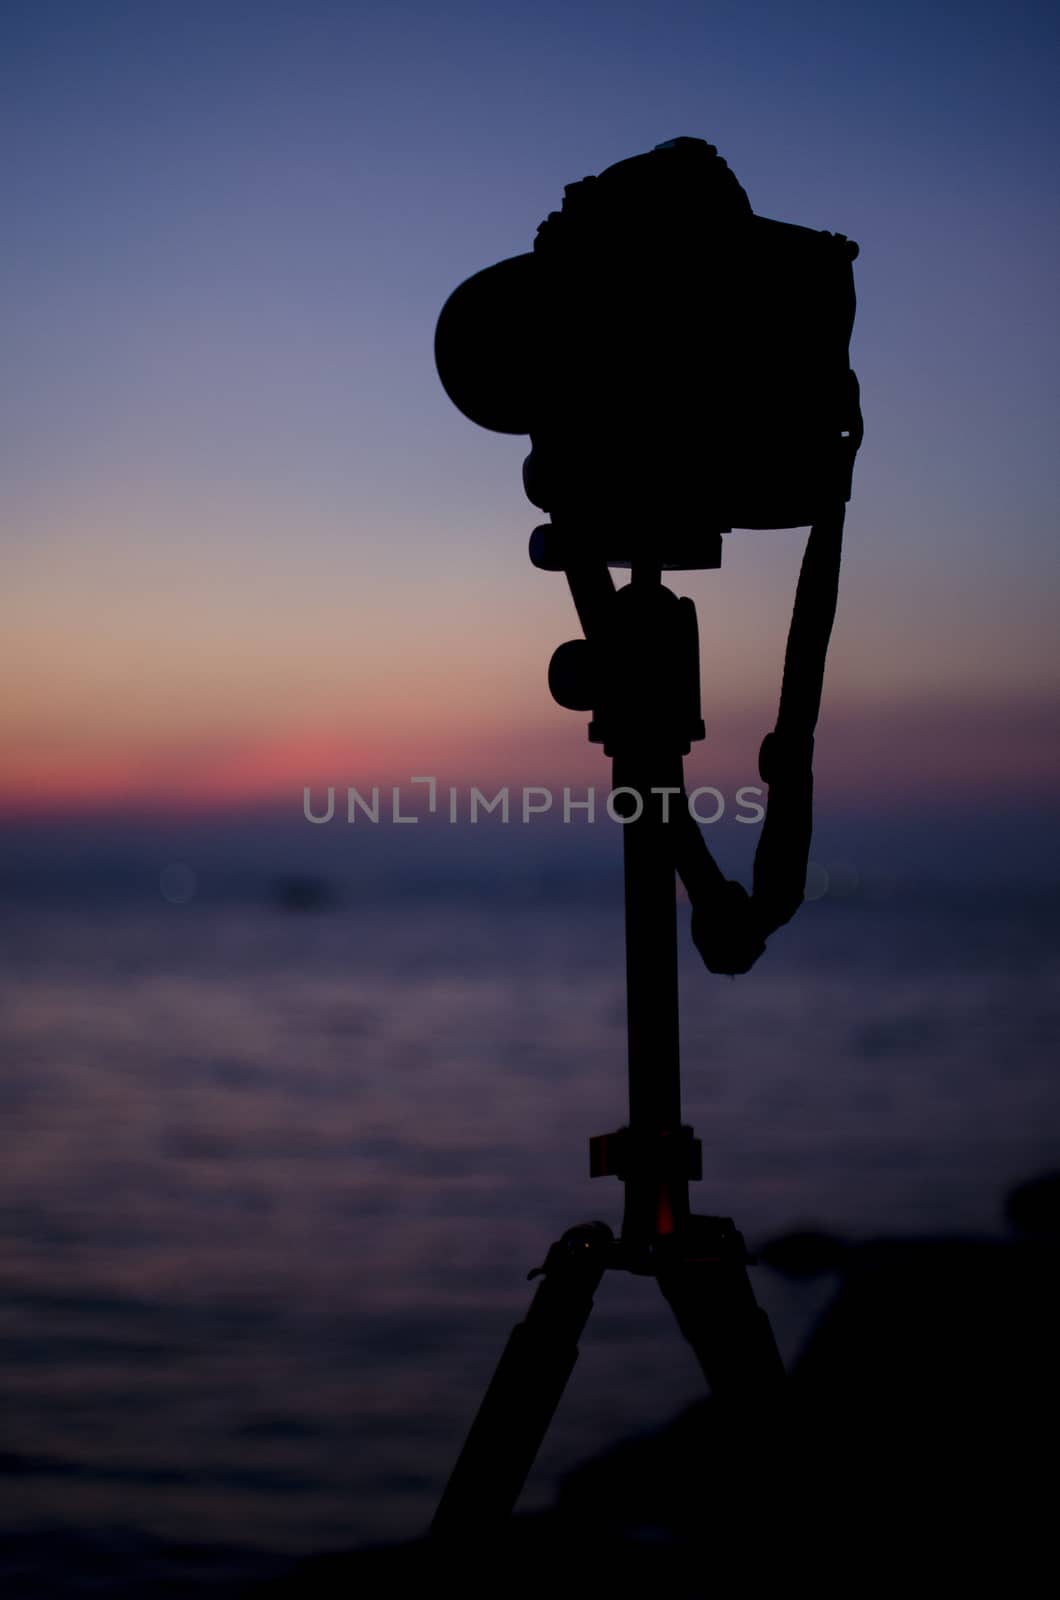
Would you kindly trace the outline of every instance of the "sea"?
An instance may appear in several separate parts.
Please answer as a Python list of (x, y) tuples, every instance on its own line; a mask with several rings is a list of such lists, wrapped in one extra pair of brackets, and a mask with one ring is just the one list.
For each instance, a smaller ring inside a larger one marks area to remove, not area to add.
[[(3, 1499), (0, 1586), (7, 1595), (199, 1593), (276, 1571), (298, 1556), (417, 1536), (424, 1530), (509, 1330), (529, 1304), (528, 1273), (567, 1226), (591, 1218), (620, 1223), (621, 1185), (588, 1176), (588, 1139), (624, 1121), (626, 1078), (621, 882), (616, 863), (583, 879), (497, 860), (489, 871), (416, 881), (217, 877), (163, 852), (126, 874), (30, 890), (15, 872), (0, 917), (0, 1368)], [(1060, 1166), (1060, 890), (1052, 883), (948, 881), (843, 871), (776, 936), (753, 974), (731, 981), (704, 972), (687, 937), (688, 906), (679, 905), (685, 1114), (704, 1144), (696, 1209), (734, 1217), (753, 1250), (793, 1228), (818, 1227), (849, 1237), (1003, 1233), (1005, 1194), (1013, 1184)], [(521, 1504), (547, 1506), (563, 1473), (617, 1440), (658, 1426), (702, 1394), (702, 1376), (651, 1279), (608, 1275), (598, 1295), (577, 1366)], [(828, 1280), (792, 1282), (759, 1265), (751, 1273), (789, 1363), (832, 1290)]]

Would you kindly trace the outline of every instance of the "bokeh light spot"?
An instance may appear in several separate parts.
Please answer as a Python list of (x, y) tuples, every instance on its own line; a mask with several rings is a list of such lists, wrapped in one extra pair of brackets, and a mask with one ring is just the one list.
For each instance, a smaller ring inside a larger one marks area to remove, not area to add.
[(162, 896), (169, 904), (180, 905), (189, 903), (194, 897), (197, 885), (196, 873), (185, 863), (170, 863), (161, 870), (159, 877), (159, 888)]

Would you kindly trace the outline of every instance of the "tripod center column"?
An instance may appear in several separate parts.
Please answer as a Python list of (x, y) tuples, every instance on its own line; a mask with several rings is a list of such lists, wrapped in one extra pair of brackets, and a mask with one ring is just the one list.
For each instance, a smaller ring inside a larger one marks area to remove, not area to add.
[[(615, 796), (616, 811), (628, 799), (630, 819), (624, 826), (627, 1020), (628, 1039), (630, 1168), (627, 1175), (624, 1238), (632, 1231), (641, 1237), (670, 1232), (688, 1211), (687, 1182), (663, 1172), (663, 1154), (670, 1139), (676, 1141), (681, 1124), (676, 883), (673, 852), (664, 815), (681, 799), (682, 777), (680, 756), (664, 762), (617, 758), (614, 764), (614, 789), (633, 792)], [(653, 789), (675, 789), (677, 794), (652, 793)]]

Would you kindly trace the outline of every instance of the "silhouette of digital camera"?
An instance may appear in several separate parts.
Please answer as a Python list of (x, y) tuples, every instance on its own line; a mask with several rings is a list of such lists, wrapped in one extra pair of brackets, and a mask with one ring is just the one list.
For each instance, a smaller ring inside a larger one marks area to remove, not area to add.
[(490, 430), (531, 436), (523, 483), (529, 500), (549, 514), (567, 549), (621, 566), (642, 559), (667, 567), (708, 567), (720, 564), (721, 533), (736, 528), (784, 528), (810, 525), (850, 498), (853, 462), (862, 434), (858, 385), (848, 357), (855, 305), (852, 265), (859, 248), (845, 237), (759, 217), (716, 148), (699, 139), (678, 138), (566, 187), (561, 208), (540, 225), (533, 249), (476, 273), (453, 292), (439, 317), (434, 348), (439, 375), (450, 400), (471, 420)]

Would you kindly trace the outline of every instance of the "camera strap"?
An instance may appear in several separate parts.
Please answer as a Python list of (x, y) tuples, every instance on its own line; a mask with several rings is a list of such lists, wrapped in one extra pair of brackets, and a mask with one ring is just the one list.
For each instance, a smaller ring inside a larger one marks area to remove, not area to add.
[(812, 829), (814, 735), (820, 706), (826, 657), (836, 608), (845, 508), (841, 504), (833, 515), (812, 526), (800, 571), (786, 648), (781, 692), (775, 728), (763, 740), (759, 756), (759, 773), (768, 790), (766, 813), (754, 861), (752, 893), (725, 877), (716, 864), (688, 807), (679, 806), (675, 820), (675, 865), (692, 904), (692, 937), (709, 971), (730, 976), (747, 972), (765, 949), (766, 939), (793, 916), (803, 901)]

